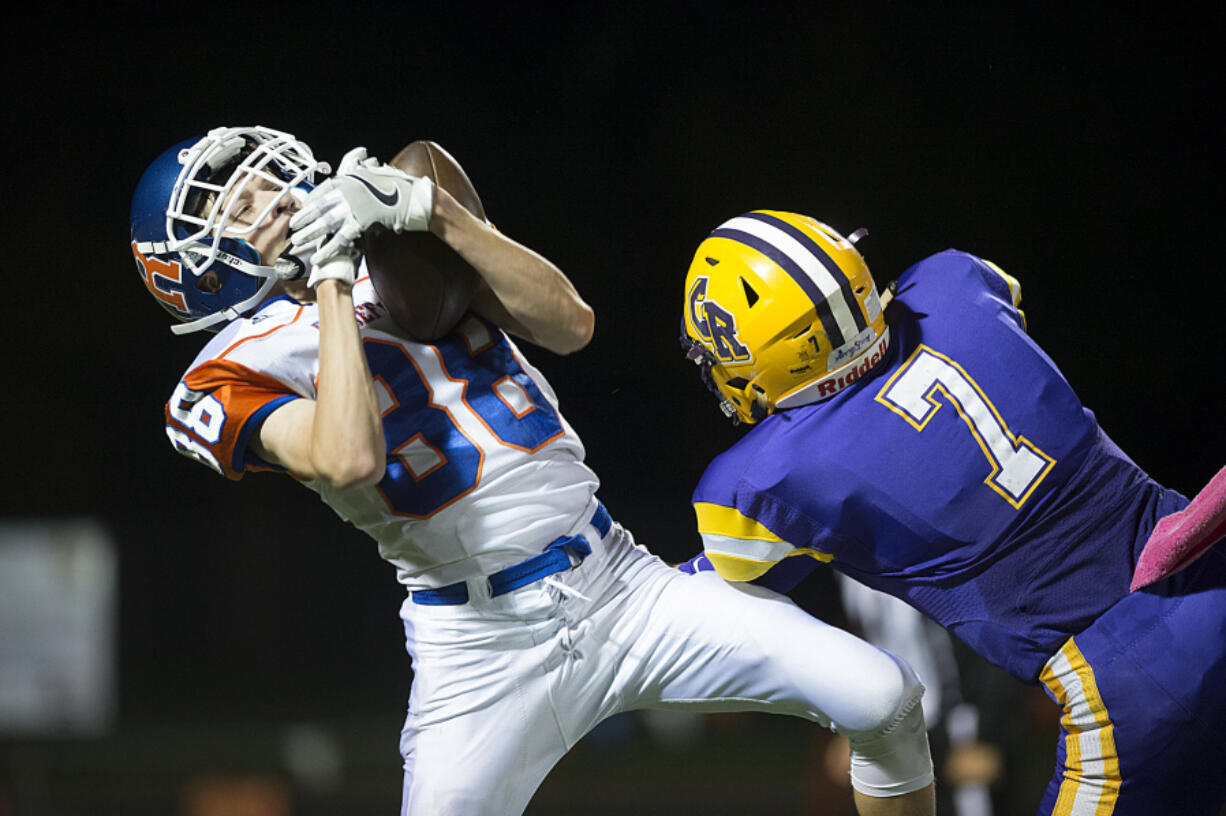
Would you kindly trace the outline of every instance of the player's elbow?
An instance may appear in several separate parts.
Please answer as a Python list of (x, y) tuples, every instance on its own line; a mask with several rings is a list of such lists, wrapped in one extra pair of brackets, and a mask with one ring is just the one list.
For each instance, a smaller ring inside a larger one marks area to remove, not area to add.
[(384, 467), (380, 467), (340, 469), (320, 474), (320, 478), (332, 488), (340, 490), (368, 486), (378, 483), (384, 475)]
[(374, 452), (347, 451), (346, 455), (326, 458), (316, 463), (316, 476), (330, 487), (340, 490), (373, 485), (383, 478), (386, 468), (385, 457)]
[(561, 355), (577, 352), (589, 344), (594, 334), (595, 322), (594, 311), (586, 303), (578, 302), (568, 309), (566, 316), (555, 325), (556, 330), (548, 345), (549, 350)]

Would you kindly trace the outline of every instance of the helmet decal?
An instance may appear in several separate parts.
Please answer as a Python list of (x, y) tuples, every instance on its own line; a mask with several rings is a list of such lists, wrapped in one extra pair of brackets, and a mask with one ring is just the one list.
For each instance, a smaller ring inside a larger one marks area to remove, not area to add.
[(717, 303), (706, 298), (708, 278), (698, 276), (690, 287), (687, 299), (690, 320), (698, 335), (714, 354), (717, 360), (727, 362), (735, 361), (742, 362), (750, 360), (752, 355), (749, 350), (737, 337), (735, 316)]
[(166, 261), (155, 257), (141, 254), (136, 241), (132, 241), (132, 250), (143, 280), (150, 293), (162, 303), (168, 307), (184, 314), (189, 312), (185, 301), (182, 271), (182, 265), (176, 261)]
[[(727, 238), (749, 246), (777, 263), (801, 288), (813, 302), (822, 325), (833, 346), (837, 348), (863, 331), (867, 325), (847, 276), (819, 243), (796, 227), (780, 218), (764, 212), (752, 212), (730, 220), (711, 233), (711, 237)], [(834, 244), (844, 240), (827, 235)]]
[(711, 336), (705, 315), (705, 298), (709, 279), (705, 277), (697, 277), (691, 287), (687, 297), (688, 308), (690, 320), (698, 335), (705, 340), (710, 340)]
[(703, 307), (705, 322), (709, 331), (713, 350), (718, 360), (722, 362), (738, 361), (738, 362), (751, 360), (749, 349), (738, 339), (735, 319), (734, 315), (712, 300), (705, 300)]

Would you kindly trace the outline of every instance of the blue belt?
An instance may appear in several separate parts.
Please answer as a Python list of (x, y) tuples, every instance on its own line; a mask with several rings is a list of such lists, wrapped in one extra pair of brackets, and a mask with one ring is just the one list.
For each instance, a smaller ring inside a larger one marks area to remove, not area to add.
[[(591, 545), (582, 534), (557, 538), (542, 553), (488, 576), (492, 597), (499, 596), (576, 565), (571, 559), (572, 552), (579, 562), (591, 554)], [(469, 599), (467, 582), (462, 581), (438, 588), (412, 592), (411, 597), (414, 603), (425, 605), (457, 605), (467, 603)], [(612, 527), (611, 516), (600, 502), (590, 522), (603, 539)]]

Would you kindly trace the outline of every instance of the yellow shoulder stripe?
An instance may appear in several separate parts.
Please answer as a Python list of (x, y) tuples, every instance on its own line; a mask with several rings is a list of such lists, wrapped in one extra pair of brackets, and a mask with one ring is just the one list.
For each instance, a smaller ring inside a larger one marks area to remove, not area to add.
[(783, 539), (760, 523), (743, 515), (734, 508), (697, 501), (694, 505), (699, 532), (739, 539), (753, 539), (771, 542), (782, 542)]
[[(725, 580), (733, 582), (744, 582), (751, 581), (765, 574), (779, 562), (761, 561), (706, 550), (706, 554), (717, 574)], [(808, 548), (797, 548), (788, 554), (785, 558), (796, 556), (810, 556), (823, 563), (827, 563), (833, 560), (833, 555)]]
[(777, 562), (761, 561), (724, 554), (712, 552), (708, 550), (706, 554), (718, 575), (726, 581), (737, 582), (744, 582), (751, 581), (765, 574)]
[(987, 259), (982, 259), (986, 265), (999, 275), (1006, 283), (1009, 287), (1013, 304), (1015, 308), (1019, 308), (1021, 303), (1021, 293), (1020, 282), (1015, 278), (1007, 273), (999, 266), (995, 263)]

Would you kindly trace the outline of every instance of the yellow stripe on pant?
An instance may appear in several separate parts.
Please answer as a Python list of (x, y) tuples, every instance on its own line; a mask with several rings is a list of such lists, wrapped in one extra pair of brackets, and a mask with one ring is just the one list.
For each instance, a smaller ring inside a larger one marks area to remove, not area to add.
[(1109, 816), (1114, 813), (1122, 782), (1114, 737), (1114, 727), (1107, 708), (1100, 695), (1093, 670), (1075, 643), (1071, 637), (1046, 664), (1039, 677), (1065, 711), (1060, 721), (1066, 734), (1064, 777), (1052, 816)]

